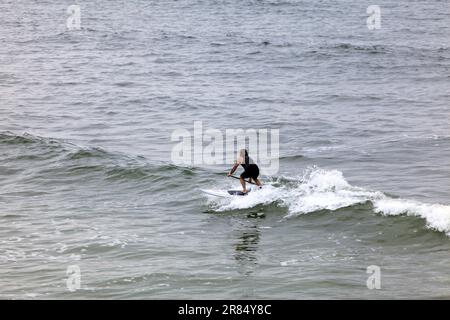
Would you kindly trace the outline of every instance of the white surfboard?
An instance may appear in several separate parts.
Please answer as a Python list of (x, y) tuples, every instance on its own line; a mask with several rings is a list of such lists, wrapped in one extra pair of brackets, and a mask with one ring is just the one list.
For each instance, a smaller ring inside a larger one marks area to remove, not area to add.
[(208, 195), (214, 196), (217, 197), (231, 197), (231, 196), (227, 191), (223, 190), (211, 190), (201, 189), (202, 192)]
[(218, 197), (229, 197), (240, 196), (244, 196), (247, 195), (241, 192), (243, 191), (239, 190), (212, 190), (202, 189), (200, 190), (206, 194)]

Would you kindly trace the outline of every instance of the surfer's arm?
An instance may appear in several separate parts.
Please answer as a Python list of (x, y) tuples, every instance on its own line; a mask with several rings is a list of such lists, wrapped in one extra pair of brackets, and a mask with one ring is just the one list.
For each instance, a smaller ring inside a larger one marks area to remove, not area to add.
[(239, 165), (238, 161), (237, 163), (236, 161), (234, 165), (228, 174), (228, 176), (230, 176), (235, 172)]

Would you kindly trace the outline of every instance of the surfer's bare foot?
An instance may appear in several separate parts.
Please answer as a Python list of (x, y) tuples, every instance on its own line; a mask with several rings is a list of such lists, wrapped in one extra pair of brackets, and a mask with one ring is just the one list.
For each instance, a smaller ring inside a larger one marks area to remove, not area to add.
[(245, 194), (249, 192), (248, 191), (247, 189), (243, 189), (243, 191), (241, 191)]

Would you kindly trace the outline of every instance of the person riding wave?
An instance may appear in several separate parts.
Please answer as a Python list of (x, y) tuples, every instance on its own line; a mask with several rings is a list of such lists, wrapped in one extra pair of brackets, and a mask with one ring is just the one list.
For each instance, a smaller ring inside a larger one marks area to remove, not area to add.
[(227, 175), (227, 176), (231, 176), (235, 172), (239, 165), (240, 165), (244, 168), (244, 172), (240, 176), (240, 180), (243, 190), (243, 194), (248, 192), (246, 188), (246, 182), (245, 178), (249, 178), (249, 182), (252, 182), (252, 179), (261, 189), (262, 184), (258, 178), (259, 174), (259, 168), (248, 155), (248, 151), (245, 149), (241, 149), (233, 167)]

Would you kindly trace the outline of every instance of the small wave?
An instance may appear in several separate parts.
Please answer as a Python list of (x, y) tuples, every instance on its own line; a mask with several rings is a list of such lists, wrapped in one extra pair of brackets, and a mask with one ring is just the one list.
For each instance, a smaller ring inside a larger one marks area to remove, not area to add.
[(114, 83), (115, 86), (122, 87), (131, 87), (136, 84), (134, 83), (136, 82), (126, 81), (121, 81), (123, 82), (118, 82)]
[(49, 139), (34, 135), (29, 133), (25, 133), (21, 135), (15, 134), (11, 132), (8, 131), (0, 133), (0, 145), (3, 144), (21, 145), (22, 144), (43, 143), (49, 143), (54, 144), (56, 140), (54, 139)]
[(67, 156), (68, 159), (75, 160), (89, 158), (103, 158), (108, 156), (107, 152), (104, 150), (100, 148), (87, 148), (83, 149), (80, 149), (70, 153)]
[(426, 204), (414, 201), (398, 199), (393, 199), (385, 198), (374, 202), (374, 211), (384, 215), (405, 215), (421, 217), (426, 220), (427, 227), (434, 230), (445, 233), (450, 237), (450, 206), (438, 204)]
[[(125, 153), (108, 151), (99, 147), (83, 147), (58, 139), (42, 137), (26, 133), (21, 135), (3, 131), (0, 135), (0, 146), (5, 145), (6, 153), (2, 154), (11, 162), (25, 161), (30, 170), (28, 177), (36, 175), (43, 177), (62, 175), (70, 173), (72, 178), (78, 176), (84, 180), (87, 176), (100, 173), (107, 180), (138, 180), (146, 178), (157, 179), (163, 179), (173, 173), (184, 176), (193, 176), (196, 172), (195, 168), (177, 166), (173, 164), (150, 162), (143, 157), (134, 157)], [(0, 167), (0, 173), (11, 175), (20, 174), (22, 170), (12, 168)], [(12, 152), (12, 145), (17, 148), (19, 152)]]
[(287, 208), (288, 214), (284, 218), (290, 218), (304, 214), (308, 214), (325, 210), (330, 211), (369, 203), (375, 212), (384, 215), (406, 215), (419, 217), (425, 219), (427, 228), (445, 233), (450, 237), (450, 206), (439, 204), (429, 204), (403, 199), (395, 199), (381, 191), (372, 191), (349, 184), (340, 171), (336, 170), (325, 170), (315, 167), (306, 170), (302, 176), (294, 180), (287, 180), (283, 177), (267, 182), (263, 189), (251, 192), (246, 197), (209, 198), (210, 203), (215, 211), (221, 212), (231, 210), (247, 209), (260, 205), (269, 205), (273, 204)]
[(382, 54), (390, 52), (384, 47), (380, 45), (358, 45), (347, 43), (339, 43), (341, 44), (331, 45), (320, 47), (320, 49), (325, 50), (341, 50), (359, 52), (363, 53), (376, 54)]
[(142, 168), (113, 168), (106, 173), (108, 179), (117, 180), (126, 179), (124, 180), (135, 179), (140, 179), (144, 178), (148, 176), (148, 172), (146, 172), (146, 170)]
[(304, 156), (300, 154), (295, 154), (297, 155), (290, 155), (282, 156), (278, 159), (283, 160), (293, 160), (304, 159)]
[(3, 145), (14, 145), (19, 148), (23, 147), (28, 149), (39, 150), (55, 151), (57, 149), (62, 150), (75, 148), (76, 146), (63, 140), (58, 139), (54, 138), (44, 137), (25, 132), (26, 133), (20, 134), (16, 134), (8, 131), (0, 133), (0, 147)]
[(424, 140), (444, 141), (446, 141), (450, 140), (450, 135), (442, 134), (443, 135), (438, 134), (434, 134), (418, 135), (410, 135), (406, 134), (402, 136), (401, 139), (406, 140), (414, 140), (412, 141), (419, 140), (417, 141)]

